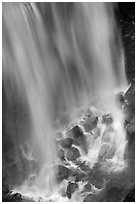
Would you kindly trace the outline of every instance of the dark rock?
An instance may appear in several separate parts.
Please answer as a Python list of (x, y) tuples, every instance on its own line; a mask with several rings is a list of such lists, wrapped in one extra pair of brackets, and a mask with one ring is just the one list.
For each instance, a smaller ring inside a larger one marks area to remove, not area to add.
[(89, 165), (87, 164), (85, 163), (87, 162), (82, 162), (79, 166), (81, 170), (87, 173), (90, 172), (91, 169)]
[(135, 202), (135, 188), (131, 190), (128, 194), (123, 201), (124, 202)]
[(99, 153), (98, 152), (98, 157), (99, 159), (104, 158), (105, 158), (105, 154), (107, 153), (110, 148), (110, 145), (106, 143), (104, 143), (101, 147)]
[(79, 146), (87, 155), (88, 151), (88, 146), (87, 141), (85, 135), (82, 136), (84, 137), (80, 137), (74, 140), (74, 145)]
[(84, 181), (85, 181), (87, 177), (86, 173), (84, 173), (81, 169), (77, 168), (72, 172), (71, 177), (74, 178), (75, 182)]
[[(126, 147), (125, 154), (125, 158), (129, 160), (130, 161), (131, 160), (132, 161), (133, 160), (134, 162), (135, 156), (135, 132), (133, 133), (127, 133), (127, 137), (128, 143)], [(131, 165), (130, 166), (131, 168)]]
[(122, 109), (124, 104), (125, 104), (124, 92), (121, 92), (116, 95), (117, 106), (121, 109)]
[(130, 135), (131, 134), (135, 132), (135, 120), (133, 123), (129, 123), (127, 126), (127, 131)]
[(104, 123), (108, 125), (112, 123), (113, 121), (113, 120), (110, 114), (105, 114), (107, 115), (103, 115), (102, 118), (102, 123)]
[(22, 195), (18, 193), (15, 193), (14, 195), (14, 199), (17, 200), (15, 201), (22, 200)]
[(87, 175), (86, 180), (86, 181), (93, 185), (97, 188), (99, 189), (103, 188), (104, 184), (104, 179), (103, 181), (104, 177), (105, 176), (101, 175), (101, 173), (97, 171), (95, 172), (92, 171)]
[(135, 103), (135, 83), (132, 83), (131, 85), (125, 94), (124, 97), (128, 104), (134, 105)]
[(124, 96), (124, 92), (121, 92), (117, 94), (116, 97), (117, 101), (122, 104), (124, 104), (125, 101)]
[(134, 106), (130, 104), (126, 104), (124, 108), (125, 119), (127, 122), (131, 122), (130, 121), (135, 114), (135, 107)]
[(78, 187), (78, 184), (76, 183), (69, 182), (68, 186), (67, 187), (67, 192), (66, 192), (69, 199), (71, 199), (72, 194), (73, 194)]
[(97, 124), (98, 118), (99, 117), (89, 117), (91, 118), (87, 118), (83, 123), (84, 124), (82, 124), (86, 132), (88, 132), (95, 128)]
[(64, 179), (68, 179), (71, 174), (70, 168), (69, 170), (67, 167), (66, 167), (62, 165), (58, 165), (58, 170), (57, 177), (57, 181), (60, 182)]
[(98, 158), (101, 159), (112, 159), (115, 153), (115, 149), (112, 145), (111, 147), (111, 144), (107, 143), (104, 143), (101, 147), (99, 153), (98, 154)]
[(70, 148), (71, 147), (73, 143), (73, 139), (71, 138), (64, 138), (59, 140), (59, 145), (63, 148)]
[(110, 147), (104, 156), (105, 159), (112, 159), (115, 153), (115, 148), (114, 147)]
[(131, 134), (135, 132), (135, 115), (133, 115), (133, 116), (130, 120), (130, 122), (126, 124), (126, 127), (128, 134)]
[(65, 153), (66, 158), (70, 161), (74, 161), (78, 158), (80, 157), (80, 153), (78, 149), (76, 147), (72, 147), (66, 150), (66, 155)]
[(90, 183), (86, 184), (84, 187), (84, 191), (89, 192), (90, 192), (92, 188)]
[(84, 199), (83, 202), (96, 202), (97, 200), (97, 196), (96, 195), (91, 193), (92, 194), (88, 194)]
[(135, 94), (128, 94), (125, 96), (125, 100), (128, 104), (135, 105)]
[(2, 197), (2, 201), (5, 202), (23, 202), (21, 201), (27, 202), (27, 200), (23, 199), (21, 194), (17, 193), (13, 194), (11, 193), (9, 194), (8, 194)]
[(81, 128), (79, 126), (75, 126), (74, 128), (73, 126), (72, 133), (73, 131), (73, 136), (74, 138), (78, 138), (82, 136), (83, 136), (83, 132)]
[(75, 180), (76, 182), (83, 181), (84, 182), (86, 180), (87, 176), (84, 172), (78, 172), (80, 173), (76, 174), (76, 179)]
[(81, 128), (80, 127), (76, 125), (77, 126), (75, 126), (70, 130), (71, 132), (70, 131), (71, 137), (75, 138), (75, 139), (80, 137), (83, 136), (83, 132)]
[(63, 160), (64, 162), (65, 158), (64, 151), (61, 149), (58, 151), (58, 156), (62, 162)]
[(7, 184), (7, 180), (5, 176), (3, 176), (2, 181), (2, 201), (4, 202), (8, 202), (8, 199), (11, 192), (10, 189), (9, 185)]

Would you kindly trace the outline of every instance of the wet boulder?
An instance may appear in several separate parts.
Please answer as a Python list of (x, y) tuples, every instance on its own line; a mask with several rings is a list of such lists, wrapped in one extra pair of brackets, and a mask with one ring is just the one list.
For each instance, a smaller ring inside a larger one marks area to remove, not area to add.
[(130, 121), (127, 125), (126, 127), (128, 134), (131, 134), (135, 132), (135, 113), (130, 120)]
[(134, 115), (135, 113), (135, 107), (134, 106), (130, 104), (126, 104), (124, 108), (125, 119), (127, 122), (131, 122), (130, 121)]
[(127, 94), (125, 97), (125, 99), (128, 104), (135, 105), (135, 94)]
[(84, 176), (86, 179), (86, 174), (78, 168), (71, 168), (71, 172), (70, 179), (72, 181), (78, 182), (81, 181), (85, 181)]
[(69, 137), (68, 138), (64, 138), (59, 140), (59, 145), (63, 148), (70, 148), (71, 147), (73, 143), (73, 139)]
[(75, 180), (76, 182), (83, 181), (84, 182), (85, 181), (87, 177), (86, 173), (82, 172), (80, 172), (76, 174), (76, 179)]
[(81, 171), (87, 174), (88, 173), (92, 170), (91, 169), (87, 162), (85, 161), (81, 161), (79, 160), (74, 163), (81, 169)]
[(125, 104), (124, 93), (125, 92), (121, 92), (116, 95), (117, 106), (121, 109), (122, 109), (124, 104)]
[(63, 149), (59, 149), (58, 154), (59, 159), (62, 161), (66, 160), (65, 159), (64, 150)]
[(83, 124), (84, 129), (86, 132), (90, 132), (92, 130), (97, 126), (98, 118), (99, 117), (91, 117), (87, 118), (84, 122), (83, 120), (82, 126)]
[(87, 145), (87, 143), (85, 135), (83, 133), (82, 129), (78, 126), (77, 125), (75, 126), (71, 129), (66, 132), (66, 134), (68, 137), (69, 139), (70, 137), (73, 142), (73, 144), (79, 147), (86, 153), (87, 153), (87, 148), (88, 150)]
[(124, 96), (125, 101), (129, 104), (134, 105), (135, 103), (135, 83), (132, 83), (128, 90), (127, 91)]
[(75, 192), (78, 187), (78, 184), (76, 183), (69, 182), (67, 188), (66, 193), (69, 199), (71, 199), (72, 194)]
[(74, 145), (75, 145), (79, 147), (80, 147), (81, 151), (82, 149), (85, 154), (89, 153), (88, 152), (88, 146), (87, 141), (85, 135), (82, 136), (84, 137), (80, 137), (74, 140)]
[(105, 152), (104, 158), (107, 159), (112, 159), (114, 155), (116, 150), (115, 149), (114, 147), (110, 147), (106, 153)]
[[(8, 195), (2, 197), (2, 201), (5, 202), (27, 202), (30, 201), (26, 199), (22, 197), (23, 196), (19, 193), (16, 193), (12, 194), (14, 193), (11, 193), (7, 194)], [(31, 202), (33, 201), (32, 199)]]
[[(104, 177), (103, 172), (100, 172), (96, 167), (96, 163), (95, 165), (92, 169), (92, 171), (90, 168), (90, 171), (87, 175), (86, 181), (94, 186), (99, 189), (102, 189), (104, 185)], [(92, 193), (94, 190), (94, 188), (92, 188)]]
[(19, 193), (15, 193), (14, 196), (15, 201), (21, 201), (22, 199), (22, 195)]
[(75, 126), (71, 129), (66, 132), (66, 134), (68, 137), (72, 137), (72, 138), (76, 139), (83, 136), (83, 132), (81, 128), (80, 127), (76, 125), (77, 126)]
[(99, 153), (98, 154), (98, 158), (101, 159), (105, 158), (106, 153), (107, 153), (110, 148), (110, 144), (106, 143), (104, 143), (101, 147)]
[[(83, 172), (85, 171), (83, 171), (78, 168), (77, 168), (72, 172), (71, 177), (71, 179), (72, 177), (74, 181), (77, 182), (81, 181), (85, 181), (87, 177), (87, 174)], [(78, 166), (78, 165), (77, 164), (77, 166)]]
[(64, 179), (68, 179), (71, 174), (71, 170), (63, 165), (58, 165), (57, 179), (58, 182), (60, 182)]
[(88, 183), (84, 186), (84, 191), (86, 192), (90, 192), (92, 189), (91, 185), (92, 184)]
[(80, 153), (78, 149), (76, 147), (72, 147), (66, 150), (66, 155), (65, 153), (66, 158), (70, 161), (73, 161), (78, 160), (76, 159), (80, 157)]
[(124, 96), (124, 92), (121, 92), (117, 94), (116, 97), (117, 101), (121, 103), (122, 105), (125, 101)]

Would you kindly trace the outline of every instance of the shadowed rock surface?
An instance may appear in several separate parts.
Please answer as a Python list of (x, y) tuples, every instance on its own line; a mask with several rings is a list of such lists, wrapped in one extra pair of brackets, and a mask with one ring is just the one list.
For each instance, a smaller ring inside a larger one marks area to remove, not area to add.
[(78, 187), (78, 184), (76, 183), (69, 182), (67, 188), (66, 192), (67, 190), (67, 195), (70, 200), (71, 196), (75, 191)]
[(78, 149), (74, 147), (72, 147), (67, 150), (66, 151), (66, 158), (70, 161), (74, 161), (78, 158), (80, 157), (80, 153)]
[(135, 202), (135, 187), (134, 189), (130, 191), (123, 201), (124, 202)]

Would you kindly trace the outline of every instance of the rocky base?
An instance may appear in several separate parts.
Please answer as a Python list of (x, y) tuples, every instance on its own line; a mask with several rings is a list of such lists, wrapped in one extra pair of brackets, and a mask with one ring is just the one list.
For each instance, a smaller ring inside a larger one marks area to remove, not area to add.
[[(88, 109), (88, 114), (84, 115), (84, 120), (80, 125), (76, 125), (66, 130), (65, 134), (57, 139), (57, 143), (59, 160), (57, 165), (58, 171), (56, 178), (59, 185), (63, 180), (66, 180), (67, 184), (65, 191), (61, 196), (66, 198), (71, 201), (96, 202), (120, 202), (133, 201), (135, 197), (134, 189), (135, 175), (134, 149), (135, 145), (135, 103), (134, 99), (135, 91), (135, 86), (133, 82), (125, 94), (122, 94), (122, 101), (120, 96), (119, 99), (123, 110), (125, 114), (125, 130), (127, 134), (127, 138), (128, 142), (127, 149), (125, 156), (125, 164), (127, 165), (119, 170), (117, 168), (118, 164), (114, 165), (112, 161), (115, 154), (115, 148), (111, 144), (110, 140), (110, 136), (113, 131), (113, 120), (110, 114), (104, 115), (100, 118), (94, 115), (92, 111)], [(18, 193), (14, 194), (10, 191), (9, 187), (6, 183), (6, 180), (3, 179), (3, 202), (23, 202), (25, 201), (30, 202), (33, 200), (24, 197)], [(97, 155), (97, 159), (93, 165), (91, 165), (90, 161), (84, 160), (92, 147), (94, 147), (96, 143), (100, 138), (102, 142), (102, 145)], [(99, 121), (106, 126), (106, 128), (102, 136), (100, 130), (98, 126)]]
[[(135, 178), (134, 173), (134, 152), (133, 148), (134, 142), (135, 125), (134, 108), (134, 84), (131, 85), (127, 92), (123, 95), (123, 99), (121, 103), (126, 116), (125, 121), (125, 131), (127, 132), (128, 146), (128, 154), (125, 154), (125, 161), (126, 167), (119, 171), (111, 162), (115, 153), (115, 149), (109, 146), (109, 136), (106, 136), (107, 134), (102, 135), (103, 144), (98, 154), (98, 157), (94, 165), (91, 168), (91, 163), (82, 159), (81, 158), (87, 155), (89, 150), (91, 147), (89, 143), (94, 145), (97, 140), (101, 137), (100, 135), (101, 133), (97, 126), (98, 126), (98, 117), (93, 115), (91, 110), (90, 115), (88, 110), (88, 116), (84, 116), (84, 122), (81, 126), (76, 125), (72, 127), (65, 132), (65, 136), (60, 137), (57, 141), (58, 151), (59, 160), (57, 165), (58, 169), (57, 178), (57, 183), (60, 184), (63, 180), (67, 181), (66, 191), (60, 196), (66, 197), (69, 201), (74, 201), (76, 200), (86, 202), (125, 202), (131, 200), (133, 201), (135, 197), (134, 192), (134, 182)], [(19, 193), (13, 194), (9, 189), (8, 185), (3, 181), (3, 202), (17, 202), (32, 201), (31, 199), (25, 198)], [(107, 133), (112, 131), (111, 125), (113, 122), (111, 115), (102, 115), (101, 123), (106, 125), (106, 129)], [(127, 107), (131, 105), (133, 111)]]

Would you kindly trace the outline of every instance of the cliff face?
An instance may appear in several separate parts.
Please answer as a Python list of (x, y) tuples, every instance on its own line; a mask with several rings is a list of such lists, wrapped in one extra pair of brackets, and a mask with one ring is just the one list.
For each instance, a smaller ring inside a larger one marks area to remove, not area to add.
[(135, 78), (135, 4), (133, 1), (132, 3), (126, 2), (128, 3), (123, 2), (118, 4), (119, 8), (119, 11), (118, 20), (121, 27), (122, 37), (123, 43), (125, 50), (125, 65), (127, 77), (129, 81), (130, 82), (134, 80)]
[[(122, 2), (124, 3), (118, 3), (119, 7), (119, 14), (117, 19), (118, 19), (121, 29), (122, 35), (122, 39), (125, 51), (125, 66), (127, 78), (129, 83), (131, 83), (131, 87), (130, 88), (127, 92), (126, 97), (128, 104), (125, 108), (125, 112), (127, 113), (127, 124), (128, 122), (127, 128), (128, 148), (128, 158), (132, 160), (135, 156), (135, 4), (133, 1), (132, 3), (126, 2), (128, 3)], [(124, 202), (134, 202), (135, 200), (135, 189), (132, 189), (124, 200)]]

